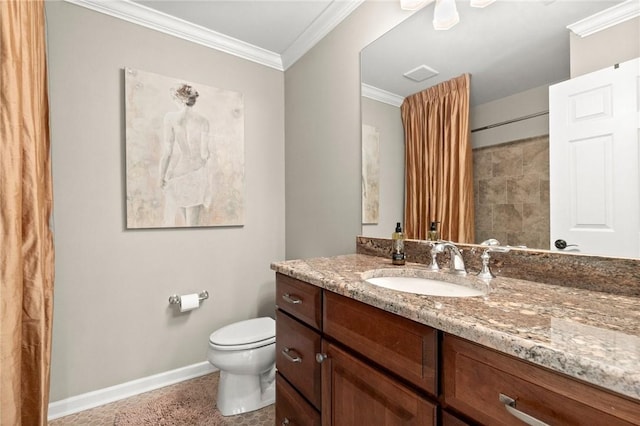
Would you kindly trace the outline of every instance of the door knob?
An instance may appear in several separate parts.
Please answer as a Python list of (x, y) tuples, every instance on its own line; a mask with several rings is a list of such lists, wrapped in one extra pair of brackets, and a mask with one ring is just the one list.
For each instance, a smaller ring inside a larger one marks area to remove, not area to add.
[(562, 250), (568, 247), (575, 246), (577, 247), (579, 245), (575, 244), (567, 244), (567, 242), (566, 241), (562, 239), (559, 239), (555, 241), (554, 244), (557, 249)]
[(317, 353), (315, 357), (316, 357), (317, 364), (318, 363), (323, 363), (328, 357), (329, 356), (325, 353)]

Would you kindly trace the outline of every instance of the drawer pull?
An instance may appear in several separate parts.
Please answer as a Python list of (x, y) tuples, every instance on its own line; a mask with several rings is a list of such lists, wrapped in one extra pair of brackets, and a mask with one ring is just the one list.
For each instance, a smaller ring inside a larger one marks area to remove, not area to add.
[(328, 357), (329, 356), (325, 353), (317, 353), (315, 357), (316, 357), (317, 364), (318, 363), (323, 363)]
[(301, 363), (303, 359), (299, 356), (295, 350), (285, 347), (284, 347), (281, 352), (289, 361), (296, 363)]
[(528, 425), (535, 426), (549, 426), (548, 424), (541, 421), (532, 416), (521, 411), (515, 408), (516, 406), (516, 401), (512, 398), (501, 393), (500, 392), (499, 397), (500, 403), (504, 404), (505, 408), (509, 413)]
[(299, 297), (292, 296), (288, 293), (284, 293), (282, 297), (286, 302), (293, 304), (302, 304), (302, 299), (298, 298)]
[(289, 419), (285, 417), (282, 421), (281, 424), (281, 426), (285, 426), (290, 424), (290, 420)]

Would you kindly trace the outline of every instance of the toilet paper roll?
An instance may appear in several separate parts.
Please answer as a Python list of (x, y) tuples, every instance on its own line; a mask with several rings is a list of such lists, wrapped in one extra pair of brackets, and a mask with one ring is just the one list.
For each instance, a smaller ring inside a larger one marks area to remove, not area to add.
[(180, 312), (184, 312), (192, 310), (198, 308), (200, 303), (198, 293), (182, 295), (180, 297)]

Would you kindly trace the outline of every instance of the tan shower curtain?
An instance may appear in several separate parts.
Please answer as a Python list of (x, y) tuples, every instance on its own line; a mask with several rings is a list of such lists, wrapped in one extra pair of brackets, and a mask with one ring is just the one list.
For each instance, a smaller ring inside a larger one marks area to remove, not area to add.
[(405, 98), (401, 110), (405, 133), (405, 230), (408, 238), (426, 239), (431, 221), (439, 221), (440, 238), (458, 242), (474, 243), (474, 212), (472, 155), (469, 133), (469, 113), (470, 79), (468, 73)]
[(52, 193), (50, 169), (44, 4), (42, 0), (1, 0), (0, 5), (0, 200), (2, 204), (0, 213), (0, 425), (46, 425), (49, 393), (53, 274), (53, 246), (49, 223), (52, 206)]

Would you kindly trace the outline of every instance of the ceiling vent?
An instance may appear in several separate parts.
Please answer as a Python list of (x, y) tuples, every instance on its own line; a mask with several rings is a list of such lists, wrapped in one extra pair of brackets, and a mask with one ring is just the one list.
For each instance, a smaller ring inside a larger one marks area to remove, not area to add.
[(404, 72), (404, 76), (408, 78), (417, 82), (420, 82), (433, 77), (439, 74), (439, 72), (425, 65), (421, 65), (405, 73)]

